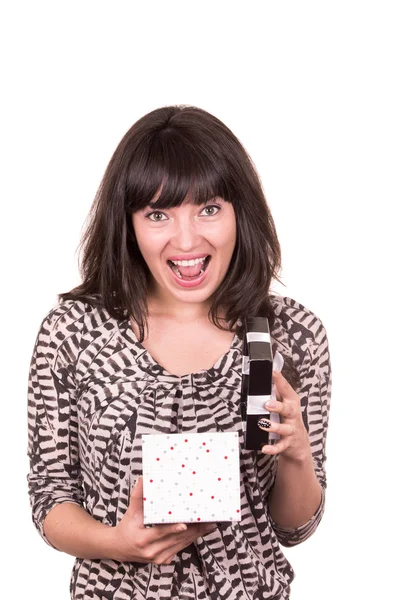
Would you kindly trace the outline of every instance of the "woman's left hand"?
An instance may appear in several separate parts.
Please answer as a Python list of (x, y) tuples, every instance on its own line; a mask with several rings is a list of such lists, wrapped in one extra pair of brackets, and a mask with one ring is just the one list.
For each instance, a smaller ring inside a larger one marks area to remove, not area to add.
[(260, 428), (268, 432), (273, 432), (279, 434), (281, 439), (273, 445), (266, 445), (262, 447), (262, 453), (272, 455), (281, 454), (287, 458), (300, 461), (305, 459), (311, 455), (309, 438), (302, 419), (300, 400), (298, 395), (280, 372), (274, 371), (273, 376), (277, 400), (270, 400), (266, 405), (267, 410), (272, 413), (279, 413), (281, 423), (274, 423), (267, 419), (260, 419), (267, 424)]

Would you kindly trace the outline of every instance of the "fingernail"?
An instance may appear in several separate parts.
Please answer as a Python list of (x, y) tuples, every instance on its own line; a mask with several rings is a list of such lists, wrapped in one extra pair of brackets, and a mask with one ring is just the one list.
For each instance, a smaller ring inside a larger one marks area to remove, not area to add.
[(272, 446), (266, 445), (261, 448), (263, 449), (261, 449), (263, 453), (269, 452), (268, 451), (272, 448), (270, 447)]
[(263, 419), (260, 419), (257, 424), (258, 424), (259, 427), (269, 429), (271, 426), (271, 422), (267, 420)]
[(175, 527), (175, 531), (180, 532), (184, 531), (188, 528), (187, 527), (185, 524), (181, 524)]
[(266, 402), (265, 405), (268, 408), (275, 408), (276, 406), (276, 402), (274, 400), (270, 400)]
[(276, 377), (280, 375), (280, 371), (276, 370), (273, 370), (273, 375), (276, 375)]

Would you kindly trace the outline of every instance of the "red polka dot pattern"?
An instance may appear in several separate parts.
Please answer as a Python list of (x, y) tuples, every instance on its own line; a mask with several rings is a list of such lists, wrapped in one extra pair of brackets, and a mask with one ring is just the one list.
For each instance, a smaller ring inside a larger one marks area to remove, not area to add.
[(143, 502), (144, 524), (152, 524), (233, 521), (240, 521), (240, 476), (239, 461), (240, 449), (238, 432), (212, 432), (208, 434), (177, 434), (142, 434), (142, 454), (144, 489), (145, 498)]

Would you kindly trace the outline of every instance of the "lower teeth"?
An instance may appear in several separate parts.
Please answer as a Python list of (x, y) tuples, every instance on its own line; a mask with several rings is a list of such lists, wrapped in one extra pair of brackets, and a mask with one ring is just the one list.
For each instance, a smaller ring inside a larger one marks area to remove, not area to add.
[[(179, 270), (180, 269), (176, 269), (176, 273), (179, 278), (184, 279), (181, 274)], [(202, 268), (200, 272), (196, 277), (200, 276), (204, 272), (204, 268)]]

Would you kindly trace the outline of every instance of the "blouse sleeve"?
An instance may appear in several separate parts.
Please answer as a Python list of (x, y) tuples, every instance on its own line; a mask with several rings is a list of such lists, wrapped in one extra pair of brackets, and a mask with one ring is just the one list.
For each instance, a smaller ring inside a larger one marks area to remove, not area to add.
[(298, 391), (301, 401), (301, 406), (303, 421), (308, 432), (315, 472), (322, 489), (321, 502), (313, 517), (306, 523), (296, 528), (287, 528), (281, 527), (271, 519), (273, 528), (280, 543), (285, 546), (294, 546), (304, 541), (312, 535), (321, 521), (324, 512), (326, 483), (326, 473), (325, 469), (326, 455), (326, 440), (331, 393), (332, 378), (328, 342), (326, 331), (320, 319), (313, 316), (312, 324), (315, 334), (313, 341), (309, 344), (301, 372), (301, 383)]
[(66, 502), (74, 503), (83, 506), (83, 495), (81, 482), (78, 443), (78, 429), (76, 403), (76, 387), (74, 379), (74, 370), (82, 320), (82, 308), (66, 303), (50, 313), (43, 322), (37, 337), (30, 368), (28, 390), (28, 454), (30, 465), (28, 477), (28, 489), (33, 521), (42, 538), (50, 545), (43, 532), (43, 522), (47, 514), (55, 505)]

